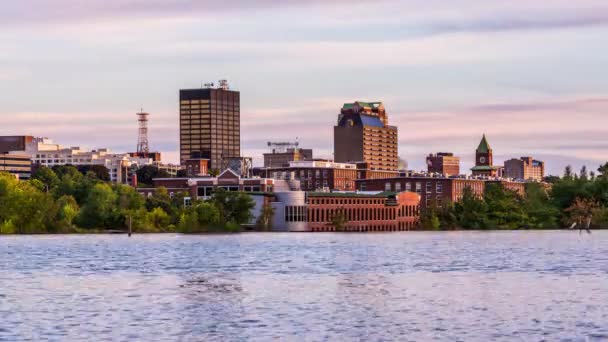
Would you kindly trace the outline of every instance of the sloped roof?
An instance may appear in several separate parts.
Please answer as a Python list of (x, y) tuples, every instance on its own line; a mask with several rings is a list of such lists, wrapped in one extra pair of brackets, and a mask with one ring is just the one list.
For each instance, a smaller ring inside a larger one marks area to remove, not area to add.
[(489, 153), (491, 149), (488, 142), (487, 141), (485, 134), (484, 134), (480, 143), (477, 149), (477, 152), (482, 153)]

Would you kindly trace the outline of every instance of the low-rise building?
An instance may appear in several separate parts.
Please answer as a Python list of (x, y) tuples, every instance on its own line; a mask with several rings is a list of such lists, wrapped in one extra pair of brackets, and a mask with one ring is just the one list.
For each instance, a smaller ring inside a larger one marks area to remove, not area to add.
[(544, 177), (544, 162), (536, 160), (531, 157), (522, 157), (519, 159), (511, 159), (504, 162), (504, 177), (514, 179), (523, 180), (542, 181)]
[[(227, 170), (217, 177), (173, 178), (154, 179), (154, 188), (138, 188), (137, 191), (144, 196), (152, 196), (160, 186), (166, 188), (171, 198), (181, 192), (185, 194), (184, 205), (188, 205), (194, 200), (207, 200), (219, 189), (248, 193), (254, 200), (255, 204), (249, 224), (253, 226), (262, 213), (264, 206), (268, 205), (272, 207), (274, 212), (271, 228), (275, 231), (335, 231), (341, 229), (345, 231), (401, 231), (417, 229), (419, 220), (420, 195), (410, 192), (377, 192), (355, 193), (305, 192), (300, 190), (299, 181), (293, 180), (262, 178), (242, 178), (231, 170)], [(334, 218), (338, 214), (343, 215), (343, 225), (336, 228)]]
[(32, 164), (29, 155), (20, 154), (4, 153), (0, 153), (0, 172), (7, 172), (14, 175), (20, 179), (30, 179), (32, 172)]
[[(309, 230), (314, 232), (323, 231), (334, 231), (338, 230), (359, 232), (366, 231), (406, 231), (418, 228), (419, 222), (420, 196), (411, 192), (394, 193), (390, 192), (382, 192), (377, 194), (351, 193), (309, 193), (305, 220), (308, 222)], [(342, 227), (336, 227), (334, 217), (341, 215)], [(300, 216), (288, 217), (293, 220), (302, 219)]]
[(506, 188), (516, 192), (521, 195), (525, 195), (525, 183), (495, 178), (481, 179), (465, 178), (432, 177), (426, 176), (411, 176), (388, 179), (364, 180), (357, 180), (357, 191), (395, 191), (393, 192), (410, 191), (421, 195), (421, 209), (424, 210), (431, 207), (441, 207), (446, 204), (458, 202), (462, 197), (466, 188), (470, 188), (474, 194), (481, 197), (484, 193), (486, 184), (491, 183), (497, 183), (501, 184)]
[(302, 190), (312, 191), (317, 190), (324, 190), (331, 191), (335, 190), (344, 191), (355, 191), (355, 181), (357, 178), (357, 164), (337, 163), (329, 161), (315, 161), (295, 161), (289, 162), (289, 166), (277, 168), (269, 168), (259, 169), (258, 172), (261, 177), (280, 179), (292, 178), (300, 181)]
[(279, 150), (273, 149), (271, 153), (263, 153), (264, 161), (264, 167), (269, 168), (284, 167), (289, 166), (289, 163), (293, 161), (306, 161), (313, 160), (313, 150), (295, 147), (293, 148), (288, 148), (284, 150)]
[(23, 150), (12, 151), (13, 153), (18, 154), (28, 155), (34, 164), (45, 166), (50, 168), (57, 165), (72, 165), (76, 166), (85, 165), (101, 165), (107, 168), (112, 182), (128, 184), (131, 183), (131, 177), (137, 168), (146, 165), (154, 164), (151, 158), (132, 157), (127, 153), (113, 153), (108, 149), (105, 148), (88, 151), (84, 150), (79, 147), (65, 147), (55, 143), (51, 140), (47, 138), (33, 138), (31, 139), (26, 139)]

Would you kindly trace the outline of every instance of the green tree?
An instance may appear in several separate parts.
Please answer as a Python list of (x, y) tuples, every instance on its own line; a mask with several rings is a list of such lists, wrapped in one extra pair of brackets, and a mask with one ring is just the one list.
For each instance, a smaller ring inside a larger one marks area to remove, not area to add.
[(32, 180), (39, 180), (44, 185), (46, 192), (52, 191), (59, 183), (59, 179), (53, 170), (45, 166), (39, 166), (36, 170), (32, 175)]
[(181, 214), (178, 226), (179, 231), (185, 233), (199, 233), (208, 232), (216, 229), (216, 228), (221, 221), (220, 215), (220, 211), (214, 204), (207, 202), (197, 202), (185, 210)]
[(156, 231), (166, 231), (170, 223), (170, 217), (162, 208), (158, 207), (148, 213), (148, 221), (151, 225)]
[(560, 214), (558, 209), (551, 203), (548, 192), (540, 183), (531, 183), (526, 186), (526, 196), (524, 200), (523, 207), (527, 216), (527, 227), (538, 229), (550, 229), (557, 228)]
[(454, 206), (454, 213), (458, 226), (465, 229), (484, 229), (488, 228), (488, 219), (487, 215), (488, 209), (484, 201), (476, 196), (470, 187), (465, 187), (462, 198)]
[(86, 228), (113, 228), (110, 224), (114, 222), (113, 218), (114, 212), (118, 197), (113, 191), (111, 187), (108, 184), (101, 183), (97, 184), (91, 189), (85, 204), (82, 208), (77, 219), (79, 225)]
[(136, 172), (138, 184), (146, 185), (152, 187), (154, 178), (169, 178), (170, 174), (164, 169), (160, 169), (156, 166), (152, 165), (145, 165), (138, 169)]
[(69, 230), (73, 227), (73, 223), (74, 219), (78, 216), (80, 210), (78, 205), (74, 197), (68, 195), (64, 195), (58, 199), (56, 203), (58, 208), (57, 212), (56, 219), (57, 230), (64, 232)]
[(268, 231), (272, 229), (272, 224), (275, 213), (275, 211), (273, 207), (269, 203), (265, 203), (262, 207), (261, 213), (260, 214), (257, 220), (256, 224), (258, 228), (264, 231)]
[(344, 231), (346, 228), (347, 223), (348, 225), (348, 219), (346, 214), (343, 208), (338, 208), (340, 209), (336, 209), (332, 216), (329, 224), (334, 227), (336, 231)]
[(225, 224), (230, 222), (239, 225), (249, 222), (252, 216), (251, 211), (255, 206), (255, 203), (249, 195), (241, 192), (232, 192), (221, 189), (217, 189), (210, 200), (220, 211), (220, 221)]
[(79, 165), (78, 168), (79, 171), (86, 176), (91, 177), (92, 174), (96, 179), (103, 181), (109, 182), (111, 178), (110, 177), (109, 171), (105, 166), (101, 165)]

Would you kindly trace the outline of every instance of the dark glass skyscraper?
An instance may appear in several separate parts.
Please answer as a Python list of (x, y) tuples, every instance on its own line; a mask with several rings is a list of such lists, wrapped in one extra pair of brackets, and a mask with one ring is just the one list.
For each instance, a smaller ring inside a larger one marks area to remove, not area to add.
[(209, 169), (222, 168), (222, 159), (240, 157), (240, 92), (232, 91), (225, 88), (218, 88), (184, 89), (180, 91), (180, 158), (182, 165), (188, 158), (204, 158), (210, 160)]

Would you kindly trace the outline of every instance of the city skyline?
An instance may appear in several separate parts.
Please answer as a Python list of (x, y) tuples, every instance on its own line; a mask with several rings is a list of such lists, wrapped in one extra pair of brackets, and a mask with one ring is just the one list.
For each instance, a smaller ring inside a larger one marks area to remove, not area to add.
[(501, 4), (470, 0), (452, 2), (450, 6), (438, 1), (311, 1), (306, 4), (271, 0), (259, 2), (231, 1), (219, 5), (214, 2), (109, 1), (92, 3), (86, 9), (69, 0), (52, 2), (33, 1), (0, 5), (0, 40), (4, 48), (0, 55), (1, 135), (29, 134), (49, 137), (66, 146), (109, 147), (117, 151), (134, 151), (137, 141), (136, 113), (141, 107), (150, 114), (150, 149), (162, 151), (165, 161), (179, 161), (178, 90), (225, 78), (241, 93), (242, 155), (254, 157), (259, 166), (268, 140), (293, 140), (297, 137), (304, 148), (314, 148), (316, 157), (332, 158), (334, 124), (343, 102), (382, 100), (393, 125), (399, 126), (399, 154), (415, 170), (425, 169), (425, 155), (438, 152), (452, 152), (461, 157), (463, 171), (474, 165), (474, 150), (484, 132), (492, 142), (497, 166), (505, 160), (529, 155), (546, 162), (547, 174), (559, 174), (568, 163), (578, 170), (584, 163), (593, 171), (608, 158), (607, 132), (608, 82), (598, 71), (608, 66), (603, 47), (608, 40), (608, 4), (598, 1), (579, 1), (573, 9), (569, 1), (554, 1), (550, 4)]

